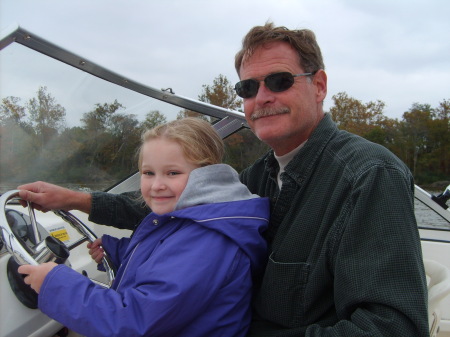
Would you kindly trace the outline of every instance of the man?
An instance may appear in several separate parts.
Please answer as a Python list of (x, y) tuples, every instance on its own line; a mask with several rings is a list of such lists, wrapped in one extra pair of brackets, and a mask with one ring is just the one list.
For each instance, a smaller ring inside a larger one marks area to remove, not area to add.
[[(249, 336), (428, 336), (427, 293), (419, 236), (414, 216), (413, 195), (413, 180), (407, 167), (386, 149), (347, 132), (338, 130), (331, 117), (323, 112), (323, 104), (327, 91), (327, 79), (320, 50), (313, 33), (308, 30), (291, 30), (268, 23), (263, 26), (253, 27), (243, 40), (243, 48), (236, 56), (236, 67), (241, 81), (236, 84), (236, 91), (244, 100), (245, 116), (254, 133), (273, 149), (241, 173), (241, 179), (249, 188), (251, 192), (271, 199), (271, 221), (266, 236), (271, 250), (264, 276), (255, 282), (254, 315)], [(76, 202), (51, 203), (53, 197), (46, 193), (57, 187), (42, 185), (25, 185), (20, 188), (43, 192), (36, 194), (21, 190), (20, 196), (48, 208), (64, 206), (68, 209), (76, 208), (90, 213), (90, 220), (116, 226), (136, 222), (147, 211), (138, 207), (132, 207), (132, 201), (125, 196), (114, 196), (97, 193), (81, 195), (77, 192), (61, 191), (61, 195), (68, 193), (65, 200), (76, 200)]]

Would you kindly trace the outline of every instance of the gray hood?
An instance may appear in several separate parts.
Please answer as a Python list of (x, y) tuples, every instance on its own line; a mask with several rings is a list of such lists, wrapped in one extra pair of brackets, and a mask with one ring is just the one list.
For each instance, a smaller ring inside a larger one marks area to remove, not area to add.
[(216, 164), (195, 169), (190, 173), (186, 187), (182, 193), (176, 205), (175, 210), (181, 209), (202, 204), (215, 203), (234, 201), (258, 198), (259, 196), (251, 193), (245, 185), (240, 182), (238, 173), (230, 166), (225, 164)]

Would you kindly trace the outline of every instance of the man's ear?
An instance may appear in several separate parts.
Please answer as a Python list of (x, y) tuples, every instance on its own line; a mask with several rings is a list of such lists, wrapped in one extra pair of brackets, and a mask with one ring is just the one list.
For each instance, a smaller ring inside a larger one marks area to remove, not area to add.
[(317, 99), (316, 101), (317, 103), (322, 102), (324, 101), (327, 94), (327, 76), (324, 70), (320, 69), (321, 70), (318, 70), (314, 76), (313, 81), (314, 86), (315, 84), (316, 90), (316, 95)]

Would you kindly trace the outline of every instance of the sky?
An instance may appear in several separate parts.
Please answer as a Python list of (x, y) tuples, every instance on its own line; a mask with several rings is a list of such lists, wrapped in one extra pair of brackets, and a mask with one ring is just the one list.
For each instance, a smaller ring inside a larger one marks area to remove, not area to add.
[(387, 117), (400, 119), (413, 103), (428, 104), (435, 108), (445, 99), (450, 99), (450, 1), (446, 0), (206, 0), (80, 0), (76, 1), (54, 0), (0, 0), (0, 27), (2, 31), (14, 25), (19, 25), (47, 40), (135, 81), (156, 88), (171, 87), (178, 95), (196, 98), (201, 94), (203, 85), (212, 85), (214, 79), (222, 73), (233, 84), (239, 80), (234, 68), (234, 56), (240, 47), (243, 36), (254, 26), (270, 21), (276, 25), (296, 29), (307, 28), (313, 30), (321, 47), (328, 79), (328, 94), (324, 103), (325, 111), (332, 107), (332, 96), (342, 91), (364, 103), (380, 100), (386, 104), (384, 112)]

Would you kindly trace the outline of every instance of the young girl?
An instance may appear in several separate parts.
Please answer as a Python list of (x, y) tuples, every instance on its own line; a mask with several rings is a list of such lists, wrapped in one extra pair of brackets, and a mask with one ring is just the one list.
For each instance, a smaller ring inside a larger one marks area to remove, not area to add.
[(197, 118), (188, 118), (170, 122), (146, 132), (143, 137), (139, 161), (142, 197), (152, 210), (139, 226), (131, 238), (118, 239), (105, 235), (90, 245), (92, 257), (99, 261), (102, 255), (101, 245), (109, 254), (118, 271), (111, 289), (105, 289), (68, 267), (50, 262), (37, 266), (24, 265), (18, 271), (27, 275), (24, 281), (39, 293), (38, 305), (43, 312), (76, 332), (89, 336), (245, 336), (251, 319), (250, 303), (252, 291), (252, 277), (262, 272), (266, 261), (266, 244), (261, 234), (267, 227), (269, 215), (269, 200), (251, 194), (239, 180), (237, 172), (227, 165), (220, 164), (223, 153), (223, 142), (209, 123)]

